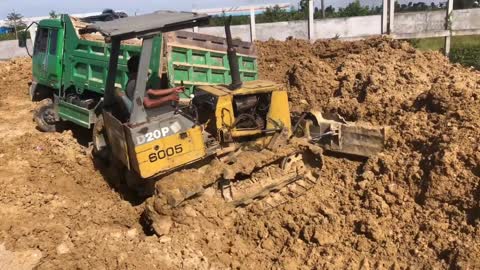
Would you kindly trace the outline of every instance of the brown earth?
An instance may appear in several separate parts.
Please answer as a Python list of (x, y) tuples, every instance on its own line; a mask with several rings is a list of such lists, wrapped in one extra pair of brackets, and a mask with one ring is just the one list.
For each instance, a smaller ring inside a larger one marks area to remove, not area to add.
[(294, 110), (320, 108), (328, 112), (338, 112), (348, 120), (365, 121), (392, 127), (386, 150), (377, 157), (367, 161), (349, 158), (326, 156), (321, 182), (302, 197), (266, 212), (257, 205), (235, 210), (229, 209), (207, 196), (179, 210), (170, 234), (159, 238), (146, 232), (139, 221), (143, 207), (142, 201), (133, 200), (122, 187), (114, 189), (115, 172), (91, 161), (83, 144), (85, 132), (77, 129), (48, 134), (37, 131), (30, 117), (35, 105), (29, 101), (27, 92), (31, 69), (29, 60), (17, 59), (0, 64), (0, 212), (0, 268), (15, 269), (36, 267), (40, 269), (74, 268), (87, 269), (218, 269), (232, 268), (249, 269), (335, 269), (339, 268), (354, 269), (419, 269), (480, 269), (480, 128), (480, 73), (452, 64), (438, 53), (417, 52), (406, 43), (378, 38), (358, 42), (319, 41), (314, 44), (296, 40), (283, 42), (271, 41), (257, 44), (260, 58), (259, 67), (263, 77), (284, 84), (290, 92), (291, 106)]

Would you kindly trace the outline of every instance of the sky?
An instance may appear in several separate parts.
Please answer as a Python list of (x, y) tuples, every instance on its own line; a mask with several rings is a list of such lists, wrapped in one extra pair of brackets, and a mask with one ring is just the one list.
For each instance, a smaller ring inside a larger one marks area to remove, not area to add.
[[(247, 5), (263, 4), (286, 3), (290, 2), (297, 7), (299, 0), (169, 0), (109, 0), (84, 0), (80, 1), (70, 0), (0, 0), (0, 19), (5, 19), (8, 13), (14, 11), (26, 17), (47, 16), (50, 11), (54, 10), (58, 13), (85, 13), (101, 11), (106, 8), (125, 11), (130, 15), (137, 13), (146, 13), (157, 10), (178, 10), (189, 11), (193, 9), (214, 8), (218, 8)], [(343, 7), (355, 0), (324, 0), (326, 6)], [(382, 0), (360, 0), (361, 4), (373, 6), (382, 4)], [(315, 5), (318, 6), (321, 1), (317, 0)], [(433, 0), (422, 0), (428, 3)], [(419, 0), (408, 0), (416, 2)], [(434, 0), (436, 3), (440, 0)]]

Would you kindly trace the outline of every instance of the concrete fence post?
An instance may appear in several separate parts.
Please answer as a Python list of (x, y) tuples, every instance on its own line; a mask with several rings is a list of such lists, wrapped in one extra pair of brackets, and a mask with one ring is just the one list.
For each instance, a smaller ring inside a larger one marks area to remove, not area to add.
[(444, 48), (444, 52), (447, 57), (449, 56), (451, 47), (451, 37), (452, 33), (451, 24), (451, 19), (453, 8), (453, 0), (448, 0), (446, 18), (445, 23), (446, 21), (445, 27), (447, 31), (448, 29), (449, 35), (445, 37)]
[(389, 8), (389, 21), (388, 32), (391, 36), (393, 34), (394, 30), (394, 22), (395, 4), (395, 0), (388, 0), (390, 1)]
[(325, 9), (325, 4), (324, 0), (321, 0), (321, 6), (322, 18), (324, 19), (326, 18)]
[(199, 31), (199, 30), (198, 26), (194, 26), (196, 27), (193, 27), (193, 31), (194, 33), (198, 33)]
[(252, 6), (250, 9), (250, 41), (253, 42), (256, 40), (256, 31), (255, 14), (255, 10)]
[(314, 21), (314, 9), (313, 0), (309, 0), (308, 5), (308, 39), (311, 41), (315, 40), (314, 39), (313, 29)]
[(387, 34), (388, 30), (388, 5), (389, 1), (387, 0), (383, 0), (382, 9), (382, 26), (381, 33), (383, 34)]

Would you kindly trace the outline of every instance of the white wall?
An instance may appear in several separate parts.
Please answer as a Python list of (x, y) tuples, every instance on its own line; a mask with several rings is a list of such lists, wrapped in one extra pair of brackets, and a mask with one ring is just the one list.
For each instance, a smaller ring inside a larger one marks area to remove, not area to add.
[[(344, 18), (336, 18), (317, 20), (314, 21), (313, 32), (314, 39), (333, 38), (337, 36), (341, 39), (354, 39), (363, 38), (374, 35), (381, 35), (382, 19), (382, 15), (375, 15), (373, 16), (367, 16)], [(431, 11), (400, 13), (395, 13), (394, 24), (394, 37), (401, 38), (405, 38), (443, 36), (450, 35), (446, 28), (446, 10), (440, 10), (438, 11)], [(304, 39), (308, 39), (308, 25), (307, 21), (294, 21), (290, 22), (281, 22), (256, 24), (256, 36), (257, 40), (267, 40), (271, 38), (279, 40), (284, 40), (289, 37)], [(454, 10), (452, 14), (452, 30), (458, 31), (464, 34), (480, 33), (480, 9), (468, 9), (464, 10)], [(240, 26), (232, 26), (232, 33), (234, 37), (238, 37), (245, 41), (250, 41), (250, 29), (249, 25), (242, 25)], [(200, 33), (222, 36), (225, 36), (223, 27), (204, 27), (199, 29)]]
[(476, 8), (478, 9), (474, 9), (454, 10), (452, 13), (452, 30), (467, 30), (480, 29), (480, 8)]
[(380, 35), (382, 26), (381, 15), (376, 15), (372, 16), (367, 16), (344, 18), (337, 18), (320, 20), (316, 20), (314, 24), (314, 35), (317, 39), (332, 38), (337, 36), (340, 38), (356, 38), (369, 36), (374, 35)]
[(290, 37), (301, 39), (308, 39), (308, 25), (307, 21), (292, 21), (288, 22), (265, 23), (256, 25), (256, 35), (257, 39), (263, 41), (267, 40), (271, 38), (279, 40), (284, 40)]
[[(357, 38), (372, 35), (381, 35), (381, 15), (371, 16), (344, 18), (327, 19), (314, 21), (314, 35), (316, 39), (325, 38), (333, 38), (338, 35), (341, 38)], [(263, 41), (270, 39), (284, 40), (290, 37), (301, 39), (308, 39), (308, 25), (307, 21), (291, 21), (287, 22), (263, 23), (256, 23), (256, 39)], [(250, 25), (237, 25), (231, 27), (233, 38), (240, 38), (245, 41), (250, 41)], [(224, 27), (203, 27), (198, 30), (201, 33), (225, 37), (225, 32)]]
[(432, 31), (441, 30), (445, 30), (446, 24), (446, 11), (440, 10), (438, 11), (419, 12), (397, 13), (395, 14), (394, 25), (394, 33), (414, 33)]
[[(249, 25), (234, 25), (236, 26), (231, 26), (232, 37), (235, 38), (239, 38), (245, 41), (249, 41), (250, 39), (250, 29)], [(199, 34), (200, 33), (207, 34), (216, 36), (225, 37), (225, 28), (223, 27), (202, 27), (198, 29)]]
[[(256, 24), (256, 36), (257, 40), (261, 40), (265, 41), (271, 38), (280, 40), (284, 40), (291, 36), (300, 39), (305, 39), (308, 37), (307, 28), (307, 21), (290, 21), (288, 22), (282, 22), (268, 23)], [(250, 41), (250, 25), (236, 25), (231, 27), (232, 35), (233, 38), (239, 38), (245, 41)], [(202, 27), (198, 29), (200, 34), (201, 33), (218, 36), (225, 37), (225, 31), (224, 27)]]

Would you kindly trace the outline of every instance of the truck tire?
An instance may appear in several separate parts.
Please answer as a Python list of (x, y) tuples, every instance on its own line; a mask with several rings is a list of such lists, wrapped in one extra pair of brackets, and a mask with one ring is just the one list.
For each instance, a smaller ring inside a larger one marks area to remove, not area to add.
[(38, 129), (44, 132), (56, 132), (56, 127), (58, 116), (53, 103), (51, 99), (48, 98), (41, 101), (38, 106), (34, 111), (34, 121), (36, 122)]

